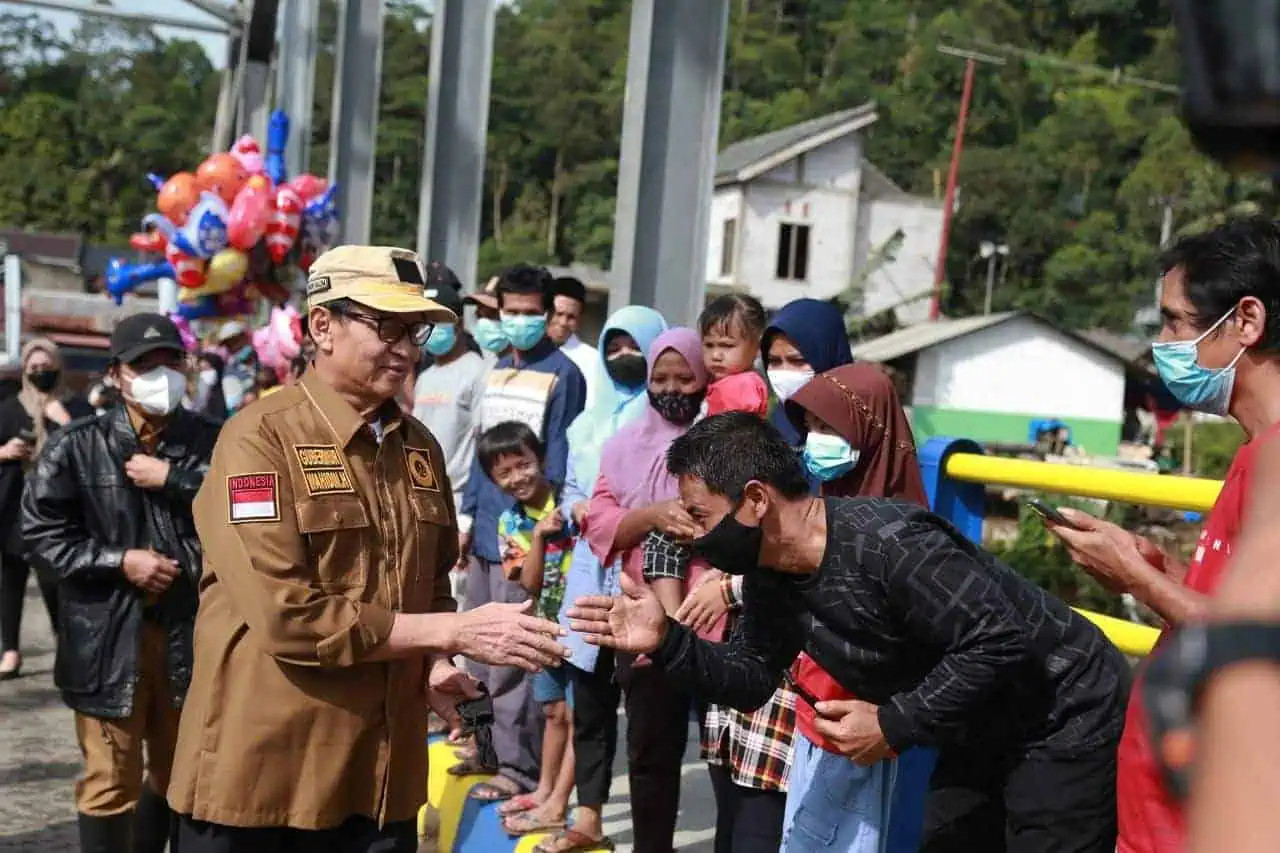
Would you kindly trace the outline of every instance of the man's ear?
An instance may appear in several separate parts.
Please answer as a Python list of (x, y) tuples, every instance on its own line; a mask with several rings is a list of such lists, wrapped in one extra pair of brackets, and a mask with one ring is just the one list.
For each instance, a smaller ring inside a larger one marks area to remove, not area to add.
[(751, 516), (755, 521), (760, 522), (768, 511), (772, 497), (764, 484), (755, 480), (748, 482), (743, 492), (743, 506), (748, 508)]

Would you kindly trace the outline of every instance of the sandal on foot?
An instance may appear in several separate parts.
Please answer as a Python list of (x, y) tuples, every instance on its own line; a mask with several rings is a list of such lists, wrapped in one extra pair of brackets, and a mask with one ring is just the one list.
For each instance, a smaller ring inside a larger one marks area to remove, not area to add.
[(533, 833), (557, 831), (565, 828), (565, 821), (561, 819), (553, 819), (543, 818), (537, 815), (534, 810), (528, 810), (509, 815), (502, 822), (503, 829), (511, 838)]
[(459, 777), (473, 775), (491, 775), (497, 772), (499, 768), (495, 767), (486, 766), (479, 762), (475, 756), (463, 760), (447, 769), (448, 774)]
[(498, 814), (503, 818), (534, 810), (543, 804), (536, 798), (532, 793), (515, 796), (501, 804), (498, 809)]
[(551, 838), (541, 842), (533, 848), (533, 853), (586, 853), (590, 851), (604, 850), (611, 851), (615, 849), (613, 841), (606, 837), (595, 839), (571, 827), (562, 830)]
[[(496, 782), (483, 782), (472, 788), (468, 796), (472, 799), (487, 803), (500, 802), (509, 800), (521, 793), (518, 789), (510, 790)], [(510, 780), (502, 780), (511, 785), (517, 784)], [(495, 777), (499, 780), (503, 777)]]

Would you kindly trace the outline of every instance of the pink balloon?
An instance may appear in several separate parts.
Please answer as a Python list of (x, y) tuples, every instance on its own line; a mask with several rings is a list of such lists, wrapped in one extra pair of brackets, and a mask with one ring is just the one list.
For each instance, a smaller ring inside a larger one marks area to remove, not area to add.
[(228, 241), (231, 246), (246, 251), (251, 250), (263, 236), (273, 214), (272, 195), (271, 189), (254, 186), (246, 186), (236, 197), (229, 213), (227, 221), (227, 229)]
[(324, 179), (309, 173), (305, 173), (294, 177), (287, 185), (295, 191), (304, 204), (324, 192), (327, 187), (328, 182)]

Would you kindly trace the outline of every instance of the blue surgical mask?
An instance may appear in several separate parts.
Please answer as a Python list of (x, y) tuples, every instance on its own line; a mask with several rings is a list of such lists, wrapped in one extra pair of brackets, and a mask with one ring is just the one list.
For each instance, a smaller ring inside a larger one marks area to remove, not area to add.
[(477, 342), (483, 349), (496, 354), (502, 353), (511, 345), (511, 341), (503, 331), (499, 321), (487, 318), (481, 318), (476, 321), (473, 327), (472, 333)]
[(807, 437), (803, 456), (806, 468), (812, 476), (824, 482), (828, 482), (840, 478), (854, 468), (860, 456), (860, 451), (851, 447), (849, 442), (839, 436), (815, 432), (810, 432)]
[(545, 315), (517, 315), (502, 313), (501, 318), (502, 331), (516, 348), (521, 351), (526, 351), (532, 349), (545, 337), (547, 321)]
[(1157, 373), (1168, 390), (1180, 403), (1196, 411), (1222, 416), (1228, 414), (1236, 373), (1236, 365), (1245, 350), (1244, 346), (1227, 366), (1215, 369), (1202, 366), (1198, 361), (1198, 345), (1234, 313), (1232, 308), (1200, 336), (1192, 340), (1182, 341), (1156, 342), (1152, 344), (1152, 354)]
[(424, 350), (433, 356), (444, 356), (453, 350), (457, 340), (457, 329), (454, 323), (438, 323), (433, 328), (424, 345)]

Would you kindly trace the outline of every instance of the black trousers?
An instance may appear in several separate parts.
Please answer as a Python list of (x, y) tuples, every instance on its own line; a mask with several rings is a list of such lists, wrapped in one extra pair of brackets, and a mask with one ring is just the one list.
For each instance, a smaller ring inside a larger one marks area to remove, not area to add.
[(1089, 754), (1070, 758), (1036, 756), (1000, 761), (992, 756), (942, 749), (931, 781), (924, 822), (924, 837), (919, 853), (1088, 853), (1114, 853), (1117, 836), (1116, 791), (1116, 745), (1110, 743)]
[(777, 853), (781, 848), (786, 799), (786, 794), (779, 791), (767, 791), (741, 786), (734, 782), (728, 769), (722, 766), (709, 764), (708, 769), (715, 796), (717, 811), (714, 853)]
[[(20, 633), (30, 567), (26, 560), (18, 556), (4, 555), (0, 557), (0, 652), (14, 651), (20, 648)], [(56, 631), (57, 619), (56, 585), (44, 583), (37, 575), (37, 580), (50, 620)]]
[(415, 853), (418, 846), (415, 822), (411, 820), (389, 824), (380, 829), (375, 820), (358, 816), (350, 818), (337, 828), (324, 830), (305, 830), (289, 828), (239, 828), (199, 821), (184, 815), (179, 818), (178, 843), (175, 849), (181, 853)]
[(631, 656), (615, 656), (603, 649), (594, 672), (573, 671), (573, 693), (575, 768), (579, 804), (602, 805), (607, 801), (616, 747), (617, 709), (620, 689), (625, 695), (630, 793), (635, 853), (671, 853), (678, 814), (681, 768), (688, 737), (691, 703), (689, 696), (671, 687), (661, 669), (653, 665), (633, 669)]

